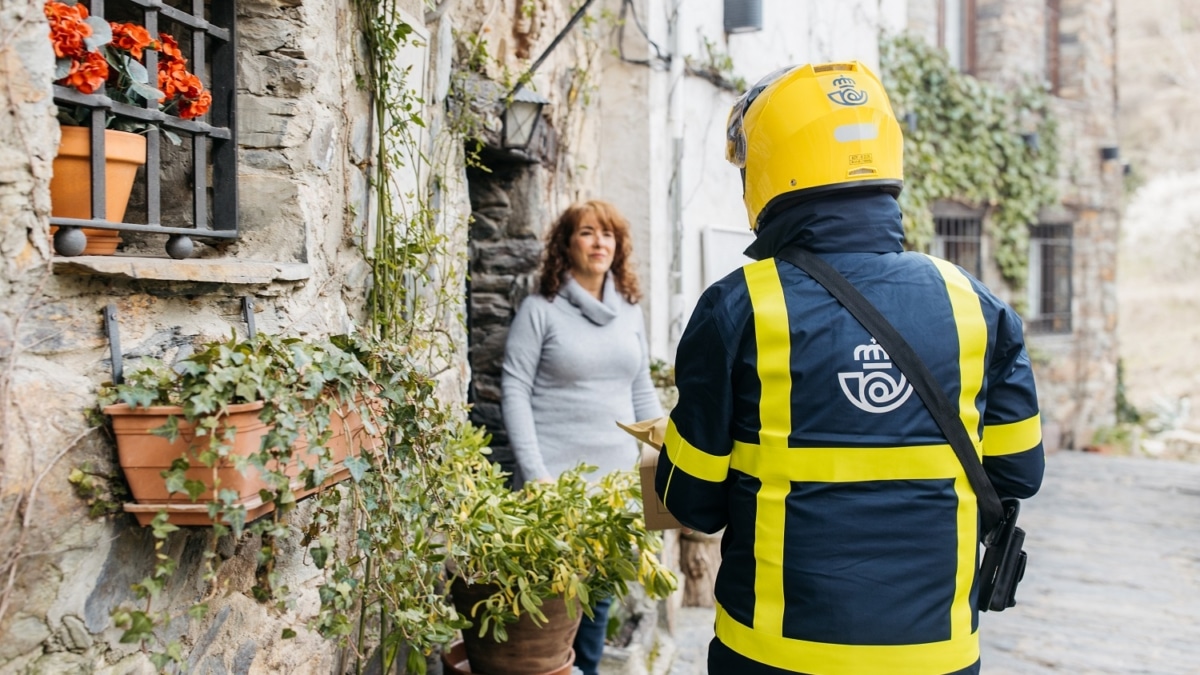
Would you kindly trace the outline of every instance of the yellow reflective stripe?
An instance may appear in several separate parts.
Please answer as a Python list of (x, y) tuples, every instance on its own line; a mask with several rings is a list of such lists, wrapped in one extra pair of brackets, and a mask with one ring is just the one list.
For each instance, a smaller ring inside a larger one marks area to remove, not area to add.
[(945, 282), (950, 301), (958, 337), (959, 353), (960, 392), (959, 406), (960, 416), (976, 449), (980, 453), (979, 425), (980, 417), (976, 401), (983, 385), (984, 365), (988, 343), (987, 328), (979, 298), (969, 280), (959, 269), (949, 262), (930, 256)]
[(755, 576), (754, 626), (773, 635), (782, 635), (784, 611), (784, 539), (786, 515), (786, 500), (791, 488), (790, 483), (779, 481), (763, 481), (756, 497), (755, 538), (754, 542)]
[(827, 448), (791, 448), (762, 446), (734, 441), (730, 467), (757, 478), (765, 483), (818, 482), (835, 483), (886, 480), (965, 478), (965, 473), (950, 445), (946, 444), (921, 446), (858, 448), (831, 447)]
[[(958, 337), (960, 386), (959, 411), (961, 419), (978, 454), (982, 457), (982, 440), (979, 436), (980, 414), (976, 402), (983, 385), (988, 334), (980, 300), (968, 277), (953, 264), (934, 257), (930, 257), (945, 281)], [(955, 490), (959, 498), (958, 517), (958, 568), (956, 576), (956, 589), (950, 612), (952, 639), (969, 634), (972, 611), (969, 600), (969, 592), (975, 576), (975, 561), (978, 549), (977, 504), (973, 490), (969, 488), (965, 478), (955, 482)]]
[[(762, 389), (759, 403), (760, 443), (786, 448), (791, 431), (791, 367), (790, 358), (791, 336), (785, 299), (777, 267), (773, 259), (769, 259), (743, 267), (753, 311), (756, 341), (757, 370)], [(754, 626), (775, 635), (782, 635), (784, 608), (783, 580), (784, 532), (786, 515), (785, 500), (792, 486), (784, 479), (763, 479), (756, 500), (754, 552), (755, 556), (755, 589)]]
[(1000, 456), (1019, 453), (1032, 449), (1042, 442), (1042, 431), (1040, 419), (1040, 413), (1022, 421), (999, 425), (985, 425), (983, 444), (985, 456)]
[(753, 309), (756, 340), (757, 370), (762, 389), (759, 411), (761, 425), (760, 443), (786, 445), (791, 431), (791, 370), (790, 355), (791, 337), (783, 290), (774, 258), (747, 265), (743, 268)]
[(978, 633), (963, 634), (941, 642), (907, 645), (843, 645), (791, 639), (749, 628), (734, 619), (718, 604), (716, 608), (716, 636), (728, 647), (751, 660), (791, 672), (819, 673), (823, 675), (862, 675), (866, 673), (886, 673), (890, 675), (939, 675), (964, 669), (979, 660)]
[(727, 476), (730, 460), (729, 456), (717, 456), (704, 451), (688, 443), (679, 433), (673, 420), (669, 420), (664, 438), (663, 445), (673, 465), (692, 477), (715, 483), (723, 482)]
[(950, 609), (951, 640), (971, 633), (972, 609), (970, 602), (970, 591), (976, 575), (976, 563), (979, 537), (977, 523), (978, 505), (976, 496), (967, 479), (964, 472), (961, 478), (954, 481), (954, 488), (958, 501), (956, 512), (956, 529), (958, 536), (956, 547), (957, 568), (955, 578), (955, 592)]

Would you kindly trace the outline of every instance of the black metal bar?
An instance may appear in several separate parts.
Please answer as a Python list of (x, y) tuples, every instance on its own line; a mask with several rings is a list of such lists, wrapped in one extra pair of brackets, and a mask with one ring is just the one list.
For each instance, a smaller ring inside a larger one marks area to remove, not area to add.
[(254, 302), (252, 296), (244, 296), (242, 300), (242, 307), (244, 319), (247, 326), (248, 336), (253, 338), (256, 334), (256, 328), (254, 314)]
[(177, 234), (196, 237), (225, 239), (237, 237), (236, 231), (204, 228), (187, 228), (126, 223), (117, 223), (104, 220), (76, 219), (72, 218), (51, 217), (50, 224), (61, 227), (86, 227), (96, 229), (165, 234)]
[[(159, 0), (125, 0), (129, 3), (147, 9), (158, 11), (174, 22), (193, 28), (204, 30), (218, 39), (228, 40), (231, 32), (229, 28), (210, 23), (204, 19), (202, 12), (189, 13), (164, 4)], [(219, 0), (219, 3), (229, 2), (229, 0)], [(94, 15), (96, 10), (91, 10)]]
[(208, 181), (206, 168), (208, 164), (207, 154), (207, 138), (203, 136), (192, 136), (193, 178), (192, 192), (193, 196), (193, 220), (197, 228), (208, 228)]
[(119, 328), (117, 310), (115, 303), (109, 303), (104, 310), (105, 327), (110, 346), (110, 354), (113, 377), (112, 383), (120, 385), (123, 381), (123, 361), (119, 337)]
[(91, 115), (89, 134), (90, 165), (89, 170), (91, 185), (91, 218), (107, 218), (106, 195), (106, 177), (105, 138), (106, 117), (103, 110), (95, 110)]
[(212, 124), (225, 129), (227, 134), (221, 137), (210, 134), (212, 141), (212, 229), (238, 232), (238, 201), (236, 119), (237, 45), (235, 26), (235, 11), (233, 2), (217, 2), (212, 5), (212, 20), (230, 29), (231, 35), (230, 40), (215, 43), (210, 50), (213, 103), (209, 113), (209, 119)]
[(528, 81), (536, 70), (548, 57), (561, 41), (570, 31), (573, 27), (582, 17), (594, 0), (586, 0), (573, 15), (561, 31), (555, 37), (543, 52), (520, 78), (518, 78), (517, 83), (509, 95), (509, 99)]
[[(192, 138), (193, 198), (193, 221), (197, 227), (208, 226), (208, 146), (206, 137), (195, 134)], [(206, 63), (205, 32), (196, 30), (192, 32), (191, 58), (193, 64), (202, 64)], [(193, 0), (193, 11), (198, 11), (203, 17), (203, 3), (198, 0)], [(194, 69), (198, 76), (203, 73), (203, 69), (198, 66)], [(211, 91), (211, 81), (209, 87)]]
[[(145, 173), (146, 219), (148, 225), (161, 225), (161, 132), (159, 126), (151, 125), (146, 134), (146, 158)], [(149, 74), (150, 86), (157, 88), (158, 54), (157, 50), (147, 50), (144, 52), (146, 69)], [(158, 12), (153, 8), (147, 8), (144, 13), (144, 26), (156, 40), (159, 36), (158, 27)], [(145, 108), (156, 112), (159, 104), (157, 100), (147, 100), (144, 104)]]
[(54, 99), (95, 109), (109, 109), (115, 114), (142, 121), (155, 123), (190, 134), (202, 134), (221, 139), (232, 139), (230, 129), (191, 120), (184, 120), (157, 110), (152, 110), (115, 101), (101, 94), (86, 95), (60, 85), (54, 85)]

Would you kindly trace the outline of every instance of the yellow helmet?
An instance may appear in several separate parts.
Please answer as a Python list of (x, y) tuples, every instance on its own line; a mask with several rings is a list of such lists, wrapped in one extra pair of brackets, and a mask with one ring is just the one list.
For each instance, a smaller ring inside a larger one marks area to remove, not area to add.
[(884, 88), (876, 76), (862, 63), (854, 61), (786, 68), (770, 74), (745, 93), (732, 107), (727, 128), (727, 159), (741, 169), (745, 202), (752, 231), (757, 231), (766, 216), (780, 206), (838, 190), (876, 188), (897, 196), (903, 185), (903, 137)]

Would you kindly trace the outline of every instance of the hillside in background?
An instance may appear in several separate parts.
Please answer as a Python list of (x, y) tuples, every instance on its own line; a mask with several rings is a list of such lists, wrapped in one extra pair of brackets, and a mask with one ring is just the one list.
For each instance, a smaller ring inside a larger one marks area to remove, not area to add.
[[(1130, 186), (1136, 188), (1129, 196), (1124, 216), (1118, 275), (1120, 352), (1124, 363), (1127, 398), (1145, 412), (1166, 409), (1187, 411), (1187, 398), (1200, 402), (1200, 64), (1200, 3), (1193, 0), (1120, 0), (1118, 4), (1118, 66), (1122, 157), (1131, 164)], [(1194, 414), (1187, 426), (1200, 428)]]

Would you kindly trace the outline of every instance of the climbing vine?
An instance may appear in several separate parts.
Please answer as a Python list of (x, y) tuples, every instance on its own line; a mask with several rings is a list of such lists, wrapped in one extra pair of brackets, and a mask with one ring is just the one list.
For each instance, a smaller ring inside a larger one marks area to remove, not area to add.
[(952, 68), (943, 52), (909, 36), (884, 39), (881, 56), (883, 78), (901, 123), (909, 123), (905, 131), (905, 188), (900, 198), (909, 242), (916, 249), (926, 248), (934, 233), (931, 206), (938, 200), (953, 200), (990, 208), (989, 229), (994, 244), (993, 255), (1006, 281), (1019, 289), (1028, 274), (1028, 226), (1037, 222), (1039, 209), (1055, 203), (1058, 168), (1057, 124), (1049, 105), (1051, 97), (1039, 83), (1004, 90)]
[(409, 66), (401, 66), (404, 50), (418, 46), (412, 27), (403, 17), (397, 0), (354, 0), (365, 45), (365, 72), (360, 79), (371, 99), (371, 112), (376, 140), (369, 175), (373, 203), (370, 225), (373, 243), (368, 252), (373, 281), (368, 303), (370, 327), (377, 338), (405, 343), (422, 351), (430, 348), (438, 357), (450, 341), (436, 339), (453, 296), (443, 281), (463, 260), (450, 244), (449, 228), (441, 220), (439, 211), (431, 206), (433, 195), (444, 183), (431, 173), (441, 158), (432, 155), (440, 146), (426, 143), (425, 103), (409, 82), (424, 76)]

